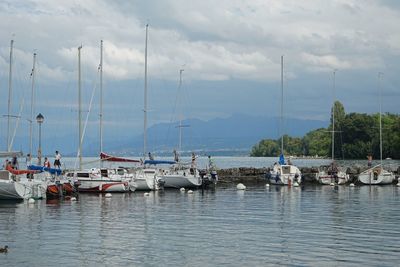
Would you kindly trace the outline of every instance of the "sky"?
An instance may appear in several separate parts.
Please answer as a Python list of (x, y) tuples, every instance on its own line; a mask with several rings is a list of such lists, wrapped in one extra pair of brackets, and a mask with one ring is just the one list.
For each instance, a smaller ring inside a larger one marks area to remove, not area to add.
[[(33, 53), (37, 53), (34, 89), (34, 116), (40, 112), (44, 115), (43, 136), (55, 144), (72, 135), (77, 137), (78, 97), (78, 48), (81, 44), (83, 122), (88, 115), (86, 134), (94, 138), (98, 137), (99, 113), (99, 84), (100, 40), (104, 40), (103, 86), (104, 138), (126, 138), (143, 132), (145, 25), (149, 24), (148, 53), (148, 124), (174, 121), (180, 118), (196, 118), (204, 120), (229, 117), (233, 114), (247, 114), (257, 116), (279, 116), (280, 102), (281, 56), (284, 55), (284, 116), (302, 119), (329, 120), (330, 107), (334, 98), (342, 102), (347, 112), (375, 113), (379, 111), (379, 88), (382, 93), (382, 112), (399, 113), (400, 89), (400, 30), (400, 3), (395, 0), (281, 0), (223, 0), (217, 1), (165, 0), (161, 1), (111, 0), (60, 1), (56, 0), (0, 0), (0, 102), (1, 115), (8, 114), (10, 40), (14, 40), (12, 75), (11, 113), (21, 118), (12, 122), (12, 131), (17, 124), (16, 136), (26, 136), (29, 131)], [(0, 134), (2, 151), (7, 130), (6, 118), (2, 116)], [(179, 86), (179, 69), (184, 69), (181, 88)], [(37, 126), (34, 122), (34, 132), (37, 136)], [(383, 73), (380, 81), (377, 75)]]

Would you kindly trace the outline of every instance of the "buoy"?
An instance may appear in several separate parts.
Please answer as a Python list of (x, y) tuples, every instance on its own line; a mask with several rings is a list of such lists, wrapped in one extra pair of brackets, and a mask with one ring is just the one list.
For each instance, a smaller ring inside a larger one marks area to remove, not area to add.
[(268, 187), (271, 185), (267, 183), (265, 186)]
[(112, 196), (112, 194), (110, 193), (106, 193), (105, 196), (107, 198), (111, 198)]
[(180, 191), (183, 192), (185, 191), (185, 188), (182, 187), (181, 189), (180, 187)]
[(350, 183), (350, 187), (354, 187), (355, 186), (354, 183)]
[(193, 191), (192, 190), (188, 190), (187, 194), (188, 193), (189, 194), (193, 194)]
[(335, 186), (335, 183), (330, 183), (331, 186)]
[(298, 182), (294, 182), (293, 185), (295, 187), (299, 187), (299, 183)]
[(31, 204), (35, 203), (35, 200), (33, 198), (29, 198), (28, 203)]
[(69, 200), (73, 201), (77, 201), (76, 197), (71, 197), (71, 199)]
[(240, 190), (245, 190), (246, 188), (246, 186), (244, 184), (240, 183), (238, 184), (237, 185), (237, 189)]
[(145, 196), (149, 196), (150, 195), (149, 192), (145, 192), (144, 195)]

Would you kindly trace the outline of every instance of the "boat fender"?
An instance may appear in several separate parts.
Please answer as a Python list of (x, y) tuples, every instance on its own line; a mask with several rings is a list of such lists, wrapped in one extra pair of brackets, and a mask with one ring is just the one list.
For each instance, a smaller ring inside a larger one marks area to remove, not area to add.
[(240, 190), (245, 190), (246, 188), (246, 186), (244, 184), (240, 183), (238, 184), (237, 185), (237, 189)]

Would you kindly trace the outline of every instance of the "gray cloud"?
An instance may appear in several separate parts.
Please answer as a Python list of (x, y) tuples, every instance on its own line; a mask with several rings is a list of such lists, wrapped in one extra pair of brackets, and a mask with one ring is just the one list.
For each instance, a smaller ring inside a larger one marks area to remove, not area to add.
[[(368, 0), (305, 1), (223, 0), (217, 2), (212, 0), (196, 1), (172, 0), (157, 1), (91, 0), (84, 1), (8, 0), (0, 2), (0, 15), (2, 19), (0, 51), (0, 93), (4, 101), (7, 94), (9, 39), (15, 39), (14, 71), (19, 80), (15, 82), (13, 113), (17, 111), (19, 99), (24, 95), (29, 95), (29, 75), (32, 64), (32, 52), (38, 52), (37, 85), (37, 110), (53, 111), (55, 106), (73, 120), (70, 104), (76, 103), (77, 65), (77, 47), (82, 44), (82, 64), (84, 83), (84, 99), (87, 105), (93, 85), (98, 82), (99, 46), (100, 40), (104, 39), (104, 73), (107, 115), (112, 124), (121, 117), (129, 122), (130, 131), (138, 133), (142, 130), (132, 125), (140, 125), (143, 102), (144, 49), (145, 24), (150, 23), (149, 40), (149, 101), (154, 110), (152, 123), (169, 119), (175, 99), (179, 70), (184, 65), (184, 78), (186, 86), (195, 99), (188, 108), (190, 116), (207, 119), (217, 116), (228, 116), (233, 113), (267, 114), (276, 115), (277, 109), (274, 104), (279, 97), (280, 55), (285, 54), (285, 75), (288, 87), (286, 115), (295, 117), (326, 119), (331, 101), (331, 72), (338, 68), (338, 96), (348, 111), (375, 112), (375, 108), (367, 104), (373, 101), (376, 95), (376, 72), (381, 71), (385, 72), (384, 97), (386, 111), (398, 112), (399, 82), (400, 33), (398, 27), (400, 21), (398, 1)], [(3, 100), (0, 113), (6, 114), (6, 105)]]

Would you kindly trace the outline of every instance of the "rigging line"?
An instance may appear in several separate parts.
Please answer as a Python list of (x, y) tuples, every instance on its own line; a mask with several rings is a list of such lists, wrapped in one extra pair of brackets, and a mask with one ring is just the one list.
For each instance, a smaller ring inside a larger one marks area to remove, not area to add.
[(179, 83), (178, 81), (178, 85), (176, 89), (176, 95), (174, 104), (173, 109), (171, 114), (171, 118), (169, 123), (167, 132), (166, 137), (165, 143), (168, 143), (170, 131), (172, 126), (173, 121), (176, 117), (176, 113), (178, 101), (179, 93)]
[(20, 120), (24, 105), (25, 101), (25, 96), (24, 96), (21, 102), (20, 106), (20, 110), (18, 116), (16, 117), (17, 119), (15, 125), (14, 131), (9, 145), (9, 150), (11, 151), (16, 134), (16, 133), (18, 129)]
[[(81, 140), (79, 140), (79, 146), (75, 160), (74, 166), (74, 170), (76, 170), (76, 168), (78, 161), (79, 155), (81, 155), (80, 147), (82, 146), (83, 141), (87, 126), (87, 125), (89, 118), (90, 112), (91, 110), (94, 97), (97, 86), (97, 81), (95, 81), (93, 86), (91, 98), (89, 103), (89, 107), (85, 120), (84, 126), (82, 132)], [(98, 74), (99, 72), (101, 70), (98, 70)]]

